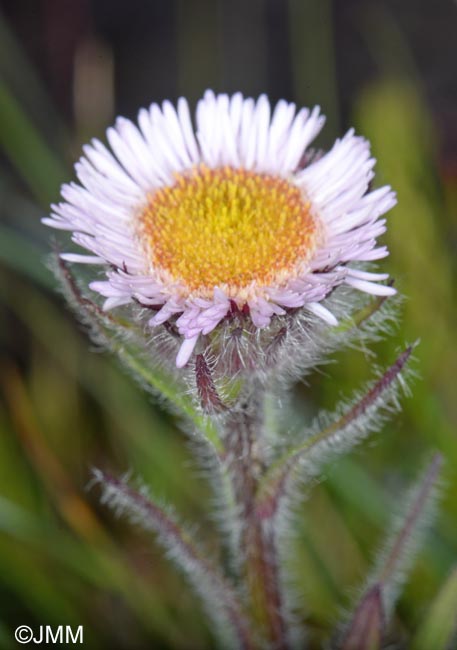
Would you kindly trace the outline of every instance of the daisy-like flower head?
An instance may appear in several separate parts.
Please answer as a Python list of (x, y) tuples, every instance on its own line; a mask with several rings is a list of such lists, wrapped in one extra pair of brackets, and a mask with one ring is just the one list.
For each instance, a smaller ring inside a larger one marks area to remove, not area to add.
[(154, 314), (148, 323), (152, 328), (172, 320), (183, 339), (176, 361), (179, 368), (187, 363), (200, 336), (209, 334), (236, 306), (258, 328), (267, 327), (274, 316), (283, 314), (290, 308), (304, 308), (333, 326), (337, 320), (322, 302), (337, 285), (345, 284), (375, 295), (388, 295), (395, 291), (381, 282), (388, 276), (356, 269), (354, 263), (380, 259), (388, 254), (386, 247), (377, 245), (377, 239), (385, 230), (385, 219), (379, 218), (395, 204), (395, 196), (388, 186), (368, 192), (374, 164), (367, 141), (350, 131), (324, 155), (312, 158), (306, 150), (325, 122), (317, 106), (311, 111), (280, 100), (273, 110), (264, 94), (256, 101), (237, 93), (231, 97), (207, 91), (197, 105), (194, 128), (186, 99), (179, 99), (176, 109), (169, 101), (139, 111), (138, 126), (122, 117), (106, 132), (111, 151), (97, 139), (83, 148), (85, 154), (75, 166), (79, 182), (62, 186), (63, 202), (53, 206), (52, 216), (43, 220), (48, 226), (73, 232), (73, 241), (91, 254), (66, 253), (61, 256), (71, 262), (103, 265), (106, 279), (91, 282), (90, 288), (105, 297), (105, 310), (134, 302), (151, 308)]

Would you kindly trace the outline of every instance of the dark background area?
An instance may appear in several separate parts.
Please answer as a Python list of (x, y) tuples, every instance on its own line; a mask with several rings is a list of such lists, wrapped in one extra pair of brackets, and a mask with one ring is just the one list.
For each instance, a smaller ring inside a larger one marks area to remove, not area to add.
[(173, 100), (182, 94), (194, 102), (208, 86), (219, 92), (241, 92), (255, 96), (265, 91), (273, 101), (284, 98), (307, 104), (321, 103), (326, 111), (347, 126), (355, 98), (363, 87), (388, 69), (392, 74), (417, 75), (439, 130), (441, 146), (451, 159), (456, 146), (455, 26), (456, 4), (446, 0), (434, 2), (349, 0), (316, 2), (299, 0), (182, 0), (178, 1), (100, 0), (23, 0), (1, 3), (4, 14), (26, 54), (32, 61), (52, 100), (68, 123), (75, 122), (75, 61), (88, 44), (100, 44), (100, 51), (93, 58), (113, 70), (113, 89), (116, 112), (133, 117), (140, 106), (167, 98)]

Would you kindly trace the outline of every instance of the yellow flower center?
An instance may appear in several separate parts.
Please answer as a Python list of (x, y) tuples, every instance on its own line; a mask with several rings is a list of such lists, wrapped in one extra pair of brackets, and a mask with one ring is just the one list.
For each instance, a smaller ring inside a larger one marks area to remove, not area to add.
[(174, 282), (183, 287), (186, 293), (211, 298), (214, 287), (222, 287), (231, 298), (247, 299), (255, 286), (279, 286), (302, 270), (315, 248), (317, 237), (317, 224), (310, 211), (310, 207), (297, 187), (281, 177), (230, 167), (209, 168), (201, 165), (176, 176), (175, 184), (157, 190), (148, 197), (148, 203), (139, 216), (139, 234), (154, 272), (164, 281)]

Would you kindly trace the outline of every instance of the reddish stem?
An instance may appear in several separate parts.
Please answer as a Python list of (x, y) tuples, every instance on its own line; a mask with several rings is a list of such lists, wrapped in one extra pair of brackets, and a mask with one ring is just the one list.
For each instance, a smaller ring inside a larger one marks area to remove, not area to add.
[(265, 647), (265, 640), (276, 650), (288, 650), (287, 632), (282, 614), (282, 597), (279, 582), (276, 543), (274, 532), (270, 525), (262, 520), (257, 511), (255, 497), (258, 485), (258, 478), (262, 471), (262, 463), (258, 456), (257, 438), (260, 434), (261, 424), (255, 416), (256, 408), (251, 411), (252, 405), (246, 405), (242, 412), (234, 415), (227, 427), (230, 470), (234, 478), (234, 490), (241, 512), (241, 516), (244, 527), (241, 541), (243, 554), (244, 576), (247, 582), (250, 601), (250, 607), (253, 624), (260, 629), (263, 637), (259, 639), (259, 647)]

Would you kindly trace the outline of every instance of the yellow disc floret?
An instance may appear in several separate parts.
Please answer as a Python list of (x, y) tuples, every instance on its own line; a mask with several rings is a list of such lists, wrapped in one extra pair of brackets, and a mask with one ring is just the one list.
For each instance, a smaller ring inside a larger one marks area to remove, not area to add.
[(175, 184), (159, 189), (150, 195), (148, 203), (139, 216), (139, 235), (155, 273), (164, 280), (175, 282), (180, 285), (190, 294), (211, 297), (214, 287), (224, 288), (231, 298), (249, 297), (252, 286), (279, 286), (303, 267), (316, 245), (317, 225), (299, 188), (281, 177), (230, 167), (209, 168), (201, 165), (176, 176)]

